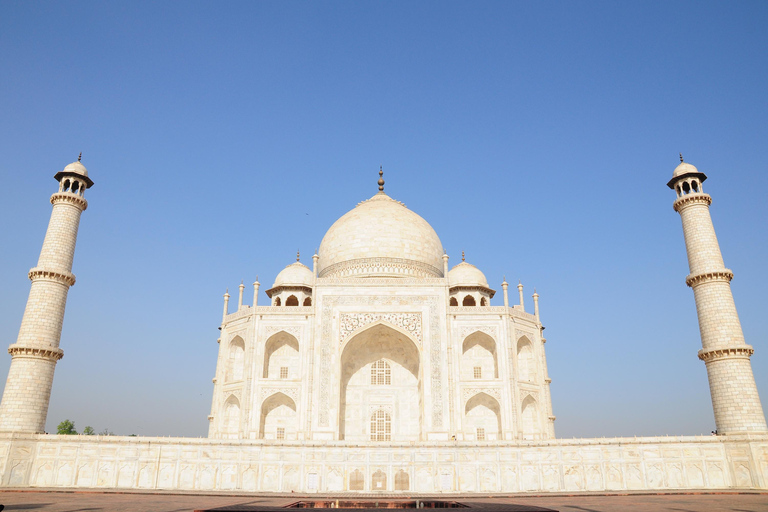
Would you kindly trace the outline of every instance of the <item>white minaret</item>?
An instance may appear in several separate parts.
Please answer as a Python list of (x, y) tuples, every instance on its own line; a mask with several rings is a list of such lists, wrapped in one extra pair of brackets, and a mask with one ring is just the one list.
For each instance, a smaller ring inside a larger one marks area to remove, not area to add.
[(51, 196), (52, 212), (45, 238), (37, 265), (29, 271), (31, 287), (17, 340), (7, 351), (13, 356), (0, 407), (0, 431), (11, 431), (37, 433), (44, 431), (56, 362), (64, 355), (59, 345), (68, 290), (75, 282), (75, 277), (71, 272), (81, 213), (88, 207), (83, 192), (93, 184), (79, 158), (77, 162), (68, 165), (54, 177), (59, 183), (59, 191)]
[(703, 347), (697, 355), (706, 364), (715, 419), (718, 434), (729, 434), (749, 432), (764, 432), (768, 430), (752, 372), (750, 358), (755, 350), (745, 342), (730, 288), (733, 273), (725, 267), (710, 215), (709, 207), (713, 199), (702, 191), (702, 183), (708, 178), (692, 165), (684, 163), (681, 155), (681, 164), (676, 168), (668, 185), (678, 195), (672, 207), (681, 215), (690, 271), (685, 283), (693, 289)]

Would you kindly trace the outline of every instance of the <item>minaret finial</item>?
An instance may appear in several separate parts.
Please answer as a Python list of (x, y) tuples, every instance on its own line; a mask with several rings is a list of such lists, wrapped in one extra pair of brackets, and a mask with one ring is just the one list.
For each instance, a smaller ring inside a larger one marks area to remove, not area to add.
[(679, 153), (680, 162), (683, 163), (684, 161), (682, 153)]
[(78, 157), (78, 162), (80, 162), (82, 157), (82, 153), (81, 151)]
[(383, 178), (383, 166), (380, 166), (378, 185), (380, 194), (381, 192), (382, 194), (384, 190), (384, 186), (385, 182)]
[(300, 252), (298, 249), (297, 252), (296, 261), (299, 262), (300, 260)]
[(463, 250), (462, 253), (462, 262), (465, 262), (465, 254)]

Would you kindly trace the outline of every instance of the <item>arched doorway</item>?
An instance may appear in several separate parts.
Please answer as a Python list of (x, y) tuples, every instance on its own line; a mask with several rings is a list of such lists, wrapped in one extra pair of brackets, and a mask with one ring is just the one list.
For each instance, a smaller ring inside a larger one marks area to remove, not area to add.
[(410, 337), (389, 325), (380, 323), (372, 326), (352, 337), (343, 348), (340, 360), (340, 374), (339, 439), (353, 441), (386, 440), (386, 436), (377, 435), (372, 440), (371, 417), (379, 411), (391, 417), (391, 441), (417, 441), (421, 439), (422, 425), (422, 388), (420, 372), (420, 351)]

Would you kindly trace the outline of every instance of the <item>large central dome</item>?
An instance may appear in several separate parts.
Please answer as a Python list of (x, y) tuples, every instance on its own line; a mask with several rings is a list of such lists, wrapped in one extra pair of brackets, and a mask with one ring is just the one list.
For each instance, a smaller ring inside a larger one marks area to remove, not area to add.
[(371, 198), (362, 202), (335, 222), (326, 233), (319, 248), (318, 277), (443, 277), (443, 248), (440, 240), (433, 228), (419, 215), (409, 210), (406, 206), (380, 192)]

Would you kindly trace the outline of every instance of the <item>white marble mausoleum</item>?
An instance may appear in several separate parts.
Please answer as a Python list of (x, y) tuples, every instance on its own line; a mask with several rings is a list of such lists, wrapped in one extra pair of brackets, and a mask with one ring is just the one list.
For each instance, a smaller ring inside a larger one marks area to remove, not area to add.
[(0, 408), (0, 488), (34, 487), (261, 492), (337, 493), (348, 492), (429, 494), (673, 490), (768, 489), (768, 430), (750, 365), (754, 348), (745, 341), (729, 285), (734, 273), (725, 267), (709, 213), (712, 197), (702, 190), (707, 176), (681, 160), (667, 185), (674, 191), (673, 208), (681, 217), (690, 273), (684, 281), (694, 292), (702, 343), (698, 358), (706, 365), (718, 436), (698, 436), (556, 440), (538, 296), (533, 294), (533, 313), (526, 311), (522, 284), (512, 305), (506, 281), (502, 282), (503, 306), (489, 305), (495, 294), (482, 271), (464, 260), (452, 267), (439, 238), (427, 221), (385, 193), (381, 170), (378, 193), (349, 211), (327, 230), (309, 268), (298, 259), (278, 274), (259, 305), (260, 283), (254, 282), (252, 305), (244, 304), (245, 287), (241, 283), (236, 307), (225, 293), (208, 439), (47, 435), (44, 430), (55, 367), (64, 354), (59, 345), (68, 290), (75, 282), (72, 266), (81, 213), (87, 208), (84, 192), (94, 184), (79, 159), (55, 174), (59, 189), (51, 196), (52, 215), (37, 265), (30, 270), (31, 289), (17, 341), (7, 349), (12, 358)]

